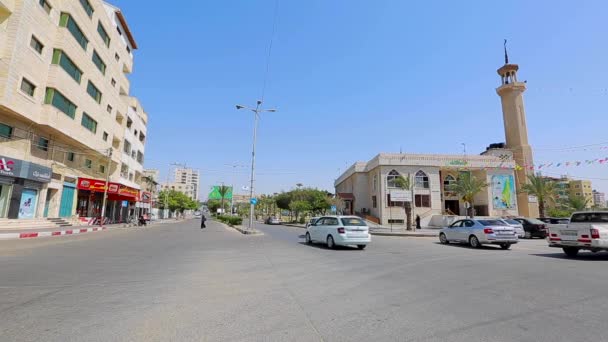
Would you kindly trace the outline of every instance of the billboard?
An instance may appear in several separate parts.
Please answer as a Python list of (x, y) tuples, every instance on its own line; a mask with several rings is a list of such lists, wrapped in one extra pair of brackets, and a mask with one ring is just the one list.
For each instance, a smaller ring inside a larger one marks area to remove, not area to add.
[[(222, 198), (220, 191), (221, 186), (213, 186), (211, 191), (208, 196), (208, 199), (213, 200), (221, 200)], [(227, 191), (224, 196), (224, 200), (232, 200), (233, 195), (233, 191), (231, 186), (225, 186), (226, 189), (227, 187)]]
[(514, 176), (512, 175), (493, 175), (491, 179), (491, 183), (492, 201), (494, 209), (516, 209), (516, 198)]

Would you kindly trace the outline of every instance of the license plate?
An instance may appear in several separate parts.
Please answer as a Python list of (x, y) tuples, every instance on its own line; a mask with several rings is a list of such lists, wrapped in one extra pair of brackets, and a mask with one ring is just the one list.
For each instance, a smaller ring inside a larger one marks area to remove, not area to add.
[(578, 236), (578, 231), (574, 230), (563, 230), (559, 232), (562, 234), (560, 235), (567, 236)]

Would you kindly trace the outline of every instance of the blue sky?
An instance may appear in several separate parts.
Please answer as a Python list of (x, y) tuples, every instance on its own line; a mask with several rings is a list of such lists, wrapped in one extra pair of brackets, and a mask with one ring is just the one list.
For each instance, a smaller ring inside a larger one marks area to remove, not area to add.
[[(333, 190), (333, 180), (352, 162), (369, 160), (379, 152), (439, 153), (460, 154), (464, 142), (469, 152), (482, 152), (489, 143), (504, 141), (500, 100), (494, 91), (500, 80), (495, 70), (503, 64), (502, 38), (509, 39), (510, 60), (520, 65), (519, 79), (529, 81), (525, 99), (529, 133), (536, 163), (608, 158), (608, 150), (599, 150), (599, 145), (584, 149), (553, 151), (560, 148), (608, 142), (606, 130), (608, 108), (607, 69), (608, 3), (601, 1), (508, 1), (364, 1), (328, 0), (290, 1), (280, 0), (278, 17), (264, 104), (280, 111), (263, 115), (260, 123), (257, 158), (258, 192), (270, 193), (293, 188), (296, 183)], [(236, 177), (228, 164), (250, 165), (253, 113), (234, 110), (237, 103), (252, 105), (261, 95), (275, 0), (239, 1), (181, 1), (169, 10), (139, 1), (114, 0), (123, 10), (140, 47), (136, 53), (135, 70), (132, 76), (132, 93), (140, 98), (150, 117), (146, 150), (146, 167), (160, 169), (165, 174), (170, 162), (183, 162), (201, 170), (203, 194), (210, 185), (221, 181), (245, 185), (249, 178), (247, 167), (238, 168)], [(546, 169), (552, 174), (567, 174), (582, 178), (608, 178), (608, 163), (601, 165)], [(608, 192), (608, 180), (593, 179), (594, 187)]]

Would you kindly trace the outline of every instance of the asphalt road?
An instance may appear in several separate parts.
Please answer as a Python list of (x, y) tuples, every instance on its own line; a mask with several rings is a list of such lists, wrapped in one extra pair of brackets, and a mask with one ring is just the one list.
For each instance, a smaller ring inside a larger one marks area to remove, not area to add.
[(197, 229), (197, 221), (144, 229), (131, 229), (72, 237), (17, 241), (0, 241), (0, 340), (7, 341), (533, 341), (608, 341), (605, 325), (607, 312), (608, 254), (584, 254), (577, 260), (564, 259), (560, 250), (549, 249), (543, 240), (524, 241), (508, 252), (492, 247), (476, 250), (459, 246), (443, 246), (428, 238), (374, 237), (372, 245), (363, 251), (347, 248), (329, 250), (319, 246), (307, 246), (298, 238), (305, 230), (278, 226), (260, 226), (264, 236), (245, 236), (211, 221), (207, 230)]

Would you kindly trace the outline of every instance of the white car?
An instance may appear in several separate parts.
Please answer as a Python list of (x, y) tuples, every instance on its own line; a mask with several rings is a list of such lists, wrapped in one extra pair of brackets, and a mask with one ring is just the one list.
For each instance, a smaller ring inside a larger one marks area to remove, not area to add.
[(320, 217), (314, 217), (310, 219), (309, 222), (306, 223), (306, 228), (307, 228), (312, 225), (318, 220), (319, 220)]
[(524, 238), (525, 236), (525, 231), (522, 224), (518, 221), (513, 219), (504, 218), (506, 219), (500, 219), (508, 225), (514, 228), (516, 235), (517, 233), (518, 238)]
[(570, 223), (565, 226), (561, 225), (557, 227), (549, 227), (548, 241), (550, 247), (562, 248), (565, 254), (569, 257), (575, 257), (580, 250), (589, 250), (593, 252), (608, 251), (608, 211), (589, 211), (587, 212), (574, 212), (570, 220)]
[(306, 243), (311, 244), (317, 242), (326, 244), (328, 248), (334, 248), (338, 245), (342, 246), (353, 245), (357, 246), (361, 250), (365, 248), (371, 241), (371, 236), (369, 233), (369, 228), (364, 220), (355, 216), (325, 216), (319, 218), (316, 222), (308, 227), (305, 236)]
[(511, 227), (502, 221), (497, 219), (465, 219), (454, 222), (452, 225), (441, 230), (439, 235), (439, 239), (442, 244), (447, 244), (451, 242), (467, 243), (474, 248), (479, 248), (485, 244), (494, 244), (498, 245), (503, 249), (509, 249), (511, 245), (518, 243), (518, 238), (513, 227)]

